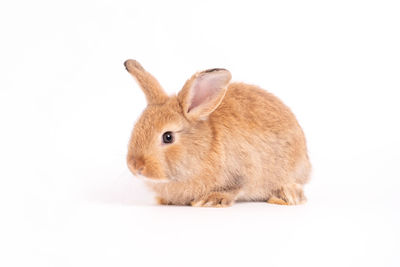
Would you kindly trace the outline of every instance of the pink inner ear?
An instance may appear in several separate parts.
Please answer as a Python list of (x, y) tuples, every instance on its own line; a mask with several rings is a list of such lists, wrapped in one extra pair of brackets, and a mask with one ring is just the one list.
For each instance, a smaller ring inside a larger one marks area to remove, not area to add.
[(196, 79), (196, 80), (192, 86), (192, 93), (191, 104), (188, 110), (188, 112), (197, 107), (212, 100), (213, 96), (217, 94), (226, 83), (226, 76), (224, 73), (220, 73), (212, 73), (203, 75)]

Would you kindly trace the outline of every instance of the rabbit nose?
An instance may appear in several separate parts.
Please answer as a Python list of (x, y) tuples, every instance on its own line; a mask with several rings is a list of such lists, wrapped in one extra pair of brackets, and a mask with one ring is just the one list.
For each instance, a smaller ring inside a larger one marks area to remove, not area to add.
[(137, 169), (138, 174), (140, 174), (141, 176), (143, 169), (144, 171), (144, 167), (141, 167)]
[(143, 159), (141, 158), (133, 158), (133, 167), (135, 171), (139, 174), (142, 174), (143, 171), (145, 166), (144, 163)]

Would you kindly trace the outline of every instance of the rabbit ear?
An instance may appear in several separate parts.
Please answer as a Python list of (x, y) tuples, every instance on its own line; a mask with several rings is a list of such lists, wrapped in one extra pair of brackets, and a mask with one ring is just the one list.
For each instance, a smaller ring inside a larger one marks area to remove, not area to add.
[(211, 69), (193, 75), (192, 78), (188, 80), (181, 91), (178, 95), (178, 99), (183, 109), (183, 112), (188, 119), (203, 119), (214, 111), (219, 105), (224, 97), (229, 83), (231, 79), (231, 75), (229, 71), (224, 69)]
[(135, 78), (142, 89), (146, 97), (148, 104), (160, 104), (165, 103), (168, 97), (157, 80), (140, 65), (140, 63), (135, 60), (129, 59), (124, 64), (128, 72)]

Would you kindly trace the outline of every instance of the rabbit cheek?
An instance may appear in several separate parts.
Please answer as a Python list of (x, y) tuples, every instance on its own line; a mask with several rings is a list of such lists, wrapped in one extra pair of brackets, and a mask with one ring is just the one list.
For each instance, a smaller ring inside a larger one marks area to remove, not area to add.
[(169, 165), (172, 164), (179, 162), (180, 158), (181, 160), (182, 153), (182, 149), (178, 146), (170, 146), (172, 147), (168, 147), (165, 152), (165, 157)]
[(164, 153), (164, 157), (167, 168), (170, 175), (175, 177), (178, 176), (179, 171), (179, 167), (182, 157), (183, 153), (182, 149), (178, 146), (170, 146), (172, 147), (168, 147)]
[(148, 163), (147, 161), (145, 167), (140, 174), (150, 179), (157, 180), (161, 180), (165, 179), (165, 175), (159, 163), (155, 161), (149, 161)]

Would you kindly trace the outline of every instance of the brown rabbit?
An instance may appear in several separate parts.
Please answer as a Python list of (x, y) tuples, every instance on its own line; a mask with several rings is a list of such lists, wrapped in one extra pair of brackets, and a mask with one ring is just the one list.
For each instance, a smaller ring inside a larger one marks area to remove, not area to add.
[(187, 81), (177, 96), (167, 96), (156, 79), (135, 60), (127, 60), (124, 65), (128, 71), (138, 82), (146, 96), (148, 105), (135, 125), (130, 141), (127, 158), (128, 167), (134, 175), (141, 176), (156, 193), (159, 204), (223, 207), (232, 205), (236, 200), (249, 201), (266, 201), (270, 203), (289, 205), (304, 203), (306, 199), (302, 187), (309, 179), (311, 167), (307, 153), (305, 137), (302, 130), (291, 111), (275, 96), (255, 86), (239, 83), (230, 83), (231, 73), (224, 69), (211, 69), (196, 73)]

